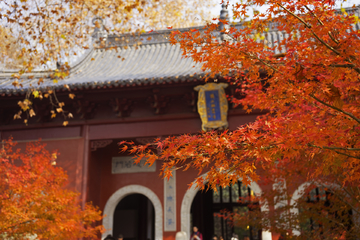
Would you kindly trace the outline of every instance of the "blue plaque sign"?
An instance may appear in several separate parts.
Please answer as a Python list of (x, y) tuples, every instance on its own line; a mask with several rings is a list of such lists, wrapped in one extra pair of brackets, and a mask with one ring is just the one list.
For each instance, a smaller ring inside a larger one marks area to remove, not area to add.
[(219, 91), (217, 90), (212, 90), (210, 91), (205, 91), (206, 106), (207, 114), (208, 121), (216, 121), (221, 120), (221, 114), (219, 100)]
[(206, 83), (208, 84), (196, 86), (194, 89), (199, 92), (198, 102), (197, 107), (198, 105), (198, 111), (202, 121), (202, 128), (204, 131), (214, 129), (223, 128), (227, 128), (228, 126), (227, 118), (228, 104), (226, 96), (224, 89), (229, 85), (225, 83)]

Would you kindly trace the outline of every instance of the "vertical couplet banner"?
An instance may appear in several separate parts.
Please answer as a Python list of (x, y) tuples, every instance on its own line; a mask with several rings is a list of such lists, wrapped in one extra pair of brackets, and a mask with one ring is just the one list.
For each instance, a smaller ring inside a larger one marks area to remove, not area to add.
[(172, 173), (173, 176), (168, 180), (166, 177), (164, 180), (164, 231), (176, 231), (176, 170), (173, 170)]

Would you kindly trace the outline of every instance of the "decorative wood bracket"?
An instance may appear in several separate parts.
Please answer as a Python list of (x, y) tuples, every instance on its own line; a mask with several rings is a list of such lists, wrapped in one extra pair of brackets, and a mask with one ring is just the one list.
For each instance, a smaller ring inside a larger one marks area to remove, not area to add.
[(170, 97), (161, 95), (160, 96), (159, 91), (158, 89), (154, 89), (153, 91), (153, 95), (150, 97), (149, 98), (149, 102), (151, 103), (151, 107), (155, 110), (155, 114), (161, 114), (165, 113), (170, 101)]
[(74, 103), (74, 105), (76, 109), (76, 113), (79, 114), (80, 114), (80, 119), (90, 119), (94, 117), (96, 112), (97, 106), (94, 102), (91, 102), (87, 100), (78, 100), (78, 101)]
[(98, 140), (94, 141), (91, 141), (90, 144), (91, 151), (95, 151), (99, 148), (103, 148), (107, 146), (113, 142), (113, 140)]
[(197, 105), (196, 107), (197, 99), (197, 94), (193, 91), (190, 93), (186, 93), (184, 97), (189, 107), (191, 107), (192, 111), (192, 112), (196, 112), (197, 110)]
[(52, 107), (51, 104), (47, 104), (41, 103), (43, 104), (35, 104), (34, 107), (36, 109), (34, 109), (38, 117), (37, 122), (50, 122), (52, 121), (51, 114)]
[(117, 98), (110, 100), (110, 105), (111, 105), (117, 117), (127, 117), (131, 115), (132, 109), (133, 101), (129, 99), (124, 98), (120, 100)]

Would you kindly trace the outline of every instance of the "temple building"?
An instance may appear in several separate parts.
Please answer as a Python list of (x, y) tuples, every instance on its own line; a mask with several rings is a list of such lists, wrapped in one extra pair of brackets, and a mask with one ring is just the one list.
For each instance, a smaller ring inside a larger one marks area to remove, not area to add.
[[(97, 29), (93, 35), (95, 43), (99, 38), (104, 38), (106, 42), (105, 46), (91, 48), (71, 66), (69, 76), (55, 83), (50, 77), (54, 70), (33, 72), (22, 76), (22, 87), (14, 87), (12, 74), (17, 71), (4, 70), (0, 71), (0, 141), (13, 137), (20, 148), (28, 142), (40, 140), (46, 144), (49, 150), (58, 149), (61, 154), (58, 159), (58, 165), (64, 168), (69, 176), (69, 188), (80, 192), (83, 204), (89, 201), (100, 207), (104, 215), (103, 224), (107, 231), (102, 234), (102, 239), (109, 234), (117, 235), (122, 234), (125, 240), (173, 240), (178, 232), (186, 233), (188, 240), (193, 226), (197, 226), (205, 239), (211, 239), (213, 235), (223, 236), (225, 240), (230, 240), (235, 232), (240, 238), (247, 235), (254, 240), (264, 240), (277, 239), (276, 234), (252, 228), (242, 229), (229, 225), (225, 220), (213, 215), (223, 209), (233, 210), (247, 207), (236, 202), (239, 196), (261, 195), (263, 187), (253, 181), (250, 186), (242, 186), (241, 179), (234, 185), (214, 191), (202, 192), (188, 186), (198, 175), (197, 171), (191, 169), (187, 171), (176, 170), (169, 181), (159, 176), (162, 161), (156, 161), (150, 168), (142, 163), (134, 166), (132, 156), (121, 152), (118, 145), (119, 141), (128, 140), (140, 144), (145, 144), (158, 138), (186, 133), (196, 133), (202, 130), (202, 122), (197, 105), (199, 94), (194, 88), (198, 86), (205, 86), (201, 64), (194, 63), (191, 58), (185, 58), (178, 45), (171, 45), (166, 37), (170, 30), (147, 33), (138, 36), (126, 35), (128, 42), (142, 41), (141, 45), (128, 47), (115, 36), (102, 34), (101, 29)], [(66, 127), (62, 126), (63, 118), (59, 116), (55, 118), (51, 117), (52, 104), (46, 99), (34, 99), (32, 104), (37, 115), (29, 119), (28, 124), (24, 124), (22, 119), (13, 120), (14, 116), (19, 110), (18, 102), (24, 100), (27, 90), (37, 85), (39, 78), (44, 78), (44, 82), (38, 88), (43, 91), (49, 89), (55, 91), (60, 102), (65, 102), (64, 110), (71, 112), (74, 116)], [(235, 130), (238, 126), (254, 121), (260, 112), (248, 114), (240, 108), (236, 108), (230, 103), (226, 103), (228, 109), (226, 113), (228, 129)], [(283, 34), (271, 27), (264, 35), (269, 45), (274, 44)], [(230, 95), (236, 94), (234, 86), (222, 87), (223, 91)], [(225, 83), (221, 76), (210, 81), (215, 84)], [(69, 99), (69, 93), (76, 94), (74, 99)]]

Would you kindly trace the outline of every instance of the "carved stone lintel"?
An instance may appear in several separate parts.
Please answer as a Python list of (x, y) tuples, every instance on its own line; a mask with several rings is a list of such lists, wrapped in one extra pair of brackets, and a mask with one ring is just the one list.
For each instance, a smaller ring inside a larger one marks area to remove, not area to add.
[(113, 142), (113, 140), (94, 140), (96, 141), (91, 141), (90, 144), (91, 151), (95, 151), (99, 148), (103, 148), (107, 146)]

